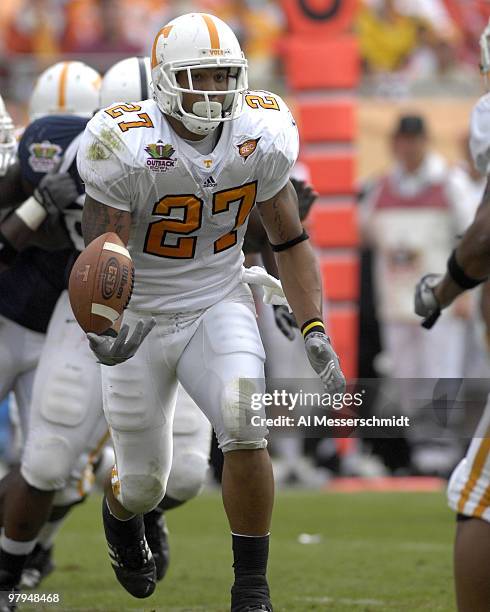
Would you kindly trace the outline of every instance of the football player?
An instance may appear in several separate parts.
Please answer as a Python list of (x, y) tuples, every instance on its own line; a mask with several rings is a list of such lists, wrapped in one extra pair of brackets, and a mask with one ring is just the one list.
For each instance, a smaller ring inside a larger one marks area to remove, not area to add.
[[(458, 612), (487, 612), (490, 608), (490, 404), (488, 402), (484, 413), (464, 459), (458, 464), (451, 477), (448, 489), (449, 506), (457, 513), (457, 526), (454, 553), (454, 567)], [(470, 124), (470, 145), (473, 161), (482, 176), (487, 176), (487, 186), (474, 220), (449, 258), (445, 275), (428, 274), (419, 281), (415, 293), (415, 312), (425, 319), (424, 325), (428, 327), (434, 324), (444, 308), (448, 307), (458, 295), (479, 285), (487, 280), (490, 273), (490, 147), (490, 92), (479, 99), (472, 112)], [(480, 38), (481, 54), (481, 70), (486, 82), (490, 73), (490, 22)]]
[(346, 383), (322, 321), (320, 276), (317, 261), (300, 222), (295, 192), (288, 179), (298, 151), (297, 126), (282, 99), (267, 92), (247, 91), (247, 64), (233, 31), (222, 21), (212, 15), (193, 13), (172, 20), (157, 34), (152, 51), (153, 100), (114, 105), (100, 111), (87, 125), (78, 153), (78, 169), (87, 187), (82, 226), (86, 244), (107, 231), (116, 231), (127, 245), (137, 269), (134, 292), (118, 337), (89, 335), (91, 346), (102, 365), (104, 409), (113, 437), (116, 462), (102, 507), (104, 527), (114, 570), (120, 583), (135, 597), (149, 597), (155, 589), (155, 566), (146, 542), (142, 514), (157, 506), (165, 493), (172, 455), (172, 421), (178, 380), (211, 421), (224, 454), (223, 498), (232, 533), (235, 578), (231, 599), (232, 612), (272, 610), (266, 573), (273, 494), (273, 481), (263, 425), (252, 426), (251, 395), (264, 391), (263, 353), (250, 290), (242, 281), (242, 244), (248, 216), (256, 202), (273, 249), (277, 252), (279, 271), (286, 295), (305, 338), (305, 348), (313, 367), (329, 391), (342, 392)]

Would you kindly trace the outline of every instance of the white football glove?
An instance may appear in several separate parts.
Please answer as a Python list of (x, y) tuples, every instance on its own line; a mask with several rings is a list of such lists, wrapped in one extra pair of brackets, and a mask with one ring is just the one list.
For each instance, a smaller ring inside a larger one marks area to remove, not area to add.
[(424, 318), (422, 325), (427, 328), (432, 327), (440, 315), (441, 309), (438, 301), (434, 293), (434, 289), (441, 281), (443, 275), (437, 274), (428, 274), (420, 279), (415, 288), (414, 305), (415, 313)]
[(130, 338), (126, 341), (130, 327), (124, 323), (116, 337), (106, 336), (101, 336), (94, 333), (88, 333), (87, 336), (91, 349), (101, 364), (111, 366), (119, 364), (131, 358), (136, 352), (148, 334), (154, 326), (156, 322), (153, 318), (146, 321), (140, 319), (136, 325)]
[(331, 344), (328, 336), (322, 332), (310, 332), (305, 339), (305, 346), (307, 355), (312, 367), (316, 371), (323, 383), (326, 391), (329, 393), (345, 393), (346, 381), (340, 366), (339, 360)]

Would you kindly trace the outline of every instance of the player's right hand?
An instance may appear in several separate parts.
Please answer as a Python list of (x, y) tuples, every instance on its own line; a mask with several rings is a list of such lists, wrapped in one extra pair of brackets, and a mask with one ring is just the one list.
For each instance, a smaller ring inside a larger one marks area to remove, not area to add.
[(331, 344), (328, 336), (322, 332), (310, 332), (305, 339), (305, 346), (307, 355), (311, 365), (319, 376), (323, 383), (327, 393), (345, 393), (346, 381), (340, 366), (339, 360)]
[(45, 209), (49, 215), (57, 215), (71, 204), (76, 201), (79, 195), (75, 181), (69, 173), (52, 173), (44, 175), (34, 192), (34, 197)]
[(136, 352), (148, 334), (153, 328), (156, 322), (154, 318), (145, 321), (141, 319), (137, 323), (131, 336), (128, 340), (129, 326), (124, 323), (116, 337), (105, 335), (98, 335), (94, 333), (88, 333), (87, 336), (91, 349), (101, 364), (111, 366), (119, 364), (131, 358)]

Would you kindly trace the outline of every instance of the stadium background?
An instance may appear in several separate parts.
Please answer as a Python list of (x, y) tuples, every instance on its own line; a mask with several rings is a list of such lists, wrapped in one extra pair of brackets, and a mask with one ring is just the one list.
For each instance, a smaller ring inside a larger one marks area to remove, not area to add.
[[(469, 111), (482, 90), (478, 72), (478, 38), (490, 15), (489, 3), (476, 0), (215, 0), (191, 1), (125, 0), (4, 0), (0, 5), (0, 90), (17, 125), (27, 122), (26, 104), (36, 75), (57, 60), (81, 59), (101, 71), (128, 55), (147, 55), (159, 26), (175, 16), (193, 10), (213, 13), (230, 23), (239, 36), (250, 63), (250, 81), (253, 88), (272, 90), (286, 97), (298, 121), (302, 141), (301, 156), (319, 197), (307, 225), (319, 253), (328, 304), (329, 329), (348, 378), (380, 375), (373, 365), (380, 349), (371, 295), (370, 267), (360, 232), (359, 195), (370, 181), (391, 165), (389, 138), (400, 113), (420, 113), (428, 125), (432, 146), (453, 165), (462, 160), (462, 143), (467, 132)], [(321, 578), (312, 573), (313, 581), (295, 604), (290, 573), (272, 575), (289, 610), (351, 609), (376, 610), (424, 609), (430, 603), (434, 610), (452, 610), (450, 588), (450, 514), (444, 507), (442, 479), (410, 480), (372, 478), (370, 482), (329, 478), (325, 482), (326, 491), (389, 489), (429, 490), (425, 493), (338, 493), (336, 498), (316, 493), (286, 493), (279, 497), (276, 526), (279, 536), (276, 552), (299, 559), (292, 580), (311, 570), (310, 564), (323, 564), (332, 579), (327, 595), (315, 587)], [(69, 527), (60, 546), (61, 567), (70, 567), (70, 554), (61, 545), (75, 546), (92, 536), (95, 508), (89, 504), (89, 512)], [(373, 449), (354, 440), (340, 438), (322, 466), (335, 476), (339, 473), (338, 455), (354, 453), (367, 460)], [(189, 528), (194, 504), (189, 504), (175, 524), (176, 556), (192, 556), (196, 566)], [(217, 497), (211, 492), (197, 502), (210, 529), (207, 545), (215, 547), (214, 533), (225, 533), (223, 521), (212, 519)], [(381, 470), (349, 470), (339, 475), (413, 475), (409, 461), (397, 473), (380, 450)], [(205, 590), (183, 594), (177, 587), (167, 604), (195, 606), (202, 604)], [(328, 541), (330, 551), (314, 552), (300, 540), (299, 531)], [(363, 559), (378, 558), (380, 572), (388, 572), (388, 581), (375, 572), (362, 580), (352, 574), (367, 571)], [(193, 566), (180, 559), (169, 579), (178, 586)], [(87, 593), (66, 600), (90, 609), (123, 609), (118, 602), (90, 608)], [(4, 405), (0, 443), (8, 460), (9, 429)], [(71, 589), (74, 580), (69, 571), (52, 579), (55, 587)], [(322, 533), (329, 522), (339, 525), (338, 538)], [(389, 576), (390, 554), (399, 560), (399, 573)], [(88, 583), (110, 601), (113, 594), (97, 582)], [(424, 566), (432, 580), (419, 580), (416, 567)], [(322, 458), (307, 441), (306, 450), (321, 465)], [(103, 550), (98, 551), (95, 559), (104, 566)], [(387, 454), (406, 452), (403, 444)], [(218, 610), (212, 607), (168, 608)], [(98, 536), (95, 546), (103, 549)], [(305, 512), (311, 520), (303, 522)]]

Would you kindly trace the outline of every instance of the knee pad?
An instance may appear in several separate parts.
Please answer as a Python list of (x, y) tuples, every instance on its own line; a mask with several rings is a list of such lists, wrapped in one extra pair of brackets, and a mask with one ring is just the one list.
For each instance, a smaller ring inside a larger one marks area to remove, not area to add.
[(136, 514), (142, 514), (153, 510), (159, 503), (165, 494), (165, 485), (155, 475), (147, 474), (131, 474), (118, 478), (113, 471), (112, 485), (115, 496), (125, 509)]
[(66, 440), (60, 437), (51, 436), (49, 437), (40, 437), (34, 442), (27, 444), (22, 460), (21, 469), (21, 473), (28, 484), (40, 490), (51, 491), (62, 489), (66, 484), (69, 477), (72, 465), (72, 452)]
[(174, 456), (172, 467), (167, 484), (166, 493), (172, 498), (179, 501), (187, 501), (198, 495), (202, 489), (205, 481), (208, 468), (208, 457), (200, 453), (190, 450)]
[(267, 444), (265, 437), (269, 431), (262, 424), (256, 425), (252, 417), (265, 416), (264, 410), (256, 411), (252, 409), (252, 396), (256, 393), (263, 392), (252, 380), (243, 379), (230, 381), (223, 389), (221, 400), (221, 412), (223, 419), (224, 432), (217, 432), (219, 446), (224, 453), (231, 450), (266, 448)]

